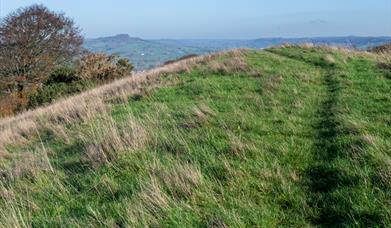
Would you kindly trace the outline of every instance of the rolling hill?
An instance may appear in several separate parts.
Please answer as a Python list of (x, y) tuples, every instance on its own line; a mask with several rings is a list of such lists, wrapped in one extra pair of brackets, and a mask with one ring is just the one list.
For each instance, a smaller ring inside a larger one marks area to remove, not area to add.
[(338, 48), (286, 45), (262, 50), (236, 50), (187, 59), (126, 78), (39, 109), (0, 121), (0, 224), (5, 227), (146, 227), (298, 227), (329, 226), (387, 227), (391, 225), (390, 193), (391, 189), (391, 59), (385, 55)]
[(133, 38), (125, 34), (109, 37), (105, 37), (94, 39), (87, 39), (85, 43), (85, 47), (90, 50), (96, 52), (102, 52), (111, 54), (116, 53), (131, 60), (134, 64), (137, 70), (143, 70), (152, 68), (161, 65), (170, 60), (177, 59), (184, 56), (195, 54), (204, 54), (236, 48), (251, 48), (260, 49), (282, 44), (287, 43), (295, 44), (308, 43), (312, 43), (318, 45), (330, 45), (348, 47), (355, 47), (361, 49), (365, 49), (383, 44), (391, 41), (391, 37), (329, 37), (307, 38), (268, 38), (248, 40), (234, 40), (212, 39), (169, 39), (147, 40), (137, 38)]
[(106, 37), (94, 39), (87, 39), (85, 42), (85, 47), (89, 50), (96, 52), (100, 52), (112, 54), (118, 54), (122, 57), (128, 58), (135, 66), (136, 70), (143, 70), (152, 68), (163, 64), (167, 61), (180, 58), (181, 57), (192, 54), (203, 54), (208, 51), (201, 48), (196, 48), (184, 46), (179, 46), (175, 44), (165, 44), (151, 40), (145, 40), (138, 38), (133, 38), (128, 35), (118, 35), (113, 37)]
[(159, 42), (164, 44), (181, 46), (190, 47), (194, 47), (204, 49), (211, 51), (218, 51), (235, 48), (256, 48), (260, 49), (283, 44), (287, 43), (292, 44), (296, 44), (311, 43), (317, 45), (321, 45), (338, 46), (345, 47), (362, 49), (366, 49), (375, 46), (391, 42), (391, 37), (361, 37), (349, 36), (347, 37), (331, 37), (287, 38), (265, 38), (249, 40), (227, 40), (217, 39), (213, 40), (204, 39), (206, 40), (193, 39), (177, 40), (173, 39), (173, 40), (168, 39), (164, 40), (156, 40)]

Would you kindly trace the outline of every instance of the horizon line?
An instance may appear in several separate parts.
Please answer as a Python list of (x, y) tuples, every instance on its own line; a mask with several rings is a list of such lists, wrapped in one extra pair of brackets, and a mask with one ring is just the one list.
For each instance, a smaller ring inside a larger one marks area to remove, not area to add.
[(226, 41), (235, 40), (240, 40), (244, 41), (249, 40), (272, 39), (311, 39), (332, 38), (350, 38), (348, 37), (355, 38), (391, 38), (391, 35), (358, 35), (332, 36), (334, 35), (328, 36), (272, 36), (268, 37), (248, 38), (144, 38), (141, 36), (132, 36), (126, 33), (118, 33), (120, 34), (91, 37), (89, 37), (85, 36), (85, 39), (95, 39), (104, 38), (117, 37), (122, 35), (126, 35), (130, 38), (136, 39), (151, 40), (228, 40)]

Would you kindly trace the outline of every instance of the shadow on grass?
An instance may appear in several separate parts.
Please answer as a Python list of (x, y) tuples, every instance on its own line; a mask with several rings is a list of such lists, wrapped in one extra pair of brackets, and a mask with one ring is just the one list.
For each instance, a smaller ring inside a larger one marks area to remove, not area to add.
[[(303, 173), (307, 178), (304, 184), (308, 187), (309, 192), (308, 205), (316, 211), (309, 218), (314, 225), (325, 227), (355, 226), (372, 227), (382, 226), (386, 218), (382, 209), (374, 210), (367, 210), (364, 205), (360, 204), (356, 198), (362, 197), (362, 192), (360, 193), (362, 183), (367, 181), (358, 174), (349, 170), (354, 153), (355, 148), (359, 148), (363, 152), (359, 155), (364, 159), (365, 163), (360, 165), (371, 164), (373, 169), (372, 159), (364, 153), (366, 145), (362, 140), (352, 140), (352, 136), (356, 136), (354, 132), (350, 132), (348, 128), (341, 123), (337, 117), (340, 114), (338, 108), (339, 97), (342, 89), (338, 77), (339, 77), (338, 70), (342, 70), (338, 64), (332, 64), (322, 63), (326, 58), (316, 59), (307, 59), (300, 55), (271, 50), (272, 53), (291, 59), (309, 64), (317, 67), (321, 67), (324, 72), (324, 78), (323, 83), (326, 87), (326, 98), (320, 107), (317, 113), (319, 120), (314, 127), (317, 133), (316, 138), (314, 163)], [(386, 188), (381, 183), (371, 182), (373, 186), (382, 189)]]
[(85, 173), (90, 170), (90, 165), (82, 158), (83, 150), (83, 145), (79, 143), (75, 143), (68, 145), (61, 148), (61, 150), (57, 151), (57, 154), (58, 164), (56, 168), (63, 170), (66, 174), (70, 175), (77, 174), (81, 174)]
[(341, 142), (341, 138), (347, 137), (350, 133), (344, 129), (343, 124), (337, 119), (338, 111), (337, 105), (341, 88), (337, 78), (339, 76), (330, 72), (324, 76), (324, 81), (327, 91), (326, 99), (322, 104), (318, 112), (319, 120), (315, 127), (317, 132), (315, 149), (316, 149), (314, 164), (308, 168), (305, 174), (309, 180), (308, 186), (311, 193), (309, 199), (309, 203), (312, 208), (318, 208), (317, 214), (311, 218), (312, 222), (316, 225), (328, 227), (350, 226), (359, 224), (364, 225), (372, 225), (381, 224), (382, 220), (381, 214), (376, 212), (361, 211), (355, 208), (354, 200), (351, 200), (354, 189), (358, 188), (360, 181), (360, 176), (354, 173), (347, 172), (347, 167), (342, 167), (338, 162), (346, 160), (351, 160), (352, 152), (349, 148), (360, 147), (365, 146), (357, 142)]

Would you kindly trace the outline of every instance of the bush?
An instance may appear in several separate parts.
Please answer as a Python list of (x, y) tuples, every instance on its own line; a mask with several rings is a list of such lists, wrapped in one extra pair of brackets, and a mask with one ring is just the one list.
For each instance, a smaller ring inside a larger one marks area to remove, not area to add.
[(118, 78), (130, 75), (133, 69), (133, 65), (126, 59), (119, 58), (118, 56), (112, 55), (108, 55), (100, 53), (92, 53), (84, 56), (77, 62), (77, 74), (84, 80), (111, 81)]
[(65, 97), (70, 95), (82, 92), (94, 86), (93, 82), (83, 81), (76, 81), (78, 82), (68, 83), (62, 82), (50, 84), (45, 84), (33, 94), (29, 98), (29, 102), (28, 107), (31, 108), (37, 107), (45, 104), (49, 104), (59, 98)]
[(62, 67), (64, 68), (59, 68), (55, 70), (45, 82), (44, 84), (48, 85), (58, 83), (70, 83), (78, 81), (82, 80), (81, 79), (77, 74), (75, 70), (69, 67)]
[(26, 79), (25, 77), (15, 77), (13, 81), (7, 83), (0, 80), (0, 116), (10, 115), (28, 108), (32, 108), (51, 103), (57, 99), (82, 92), (93, 87), (113, 80), (119, 78), (130, 75), (133, 69), (133, 65), (126, 59), (113, 55), (100, 54), (90, 53), (73, 62), (75, 67), (59, 67), (47, 76), (41, 78), (41, 79), (29, 84), (24, 83)]
[(11, 93), (4, 95), (0, 95), (0, 117), (10, 116), (16, 112), (23, 110), (23, 109), (28, 103), (28, 97), (26, 93), (22, 92), (11, 92)]
[(97, 54), (88, 54), (77, 61), (76, 68), (65, 67), (59, 68), (49, 75), (50, 76), (36, 92), (29, 96), (28, 103), (28, 107), (32, 108), (51, 103), (57, 99), (63, 97), (82, 92), (92, 87), (130, 74), (133, 68), (132, 64), (127, 59), (123, 59), (113, 55)]
[(28, 103), (29, 108), (37, 107), (44, 104), (48, 104), (61, 97), (67, 96), (84, 91), (88, 88), (90, 83), (81, 80), (81, 79), (77, 74), (75, 69), (68, 67), (61, 67), (52, 72), (47, 80), (43, 84), (42, 86), (29, 96)]
[(382, 45), (371, 48), (369, 51), (380, 54), (385, 53), (391, 53), (391, 43), (387, 43), (387, 44)]
[(117, 62), (117, 64), (118, 70), (121, 75), (131, 74), (131, 73), (134, 68), (134, 67), (130, 62), (128, 59), (123, 58), (119, 58)]

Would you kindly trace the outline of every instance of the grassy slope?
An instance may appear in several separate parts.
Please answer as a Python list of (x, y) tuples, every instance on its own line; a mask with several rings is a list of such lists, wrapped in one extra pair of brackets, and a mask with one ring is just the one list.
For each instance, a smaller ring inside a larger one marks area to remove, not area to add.
[[(143, 127), (145, 144), (124, 152), (100, 166), (85, 157), (87, 141), (108, 134), (106, 117), (98, 117), (90, 122), (66, 126), (67, 138), (61, 138), (49, 131), (41, 132), (40, 138), (27, 144), (8, 147), (11, 152), (32, 151), (43, 146), (49, 154), (53, 172), (38, 171), (15, 179), (3, 181), (3, 199), (0, 204), (3, 209), (2, 220), (8, 225), (16, 220), (27, 225), (42, 226), (63, 224), (104, 226), (125, 225), (204, 226), (252, 226), (377, 225), (389, 226), (391, 222), (390, 200), (391, 184), (390, 150), (391, 124), (391, 81), (380, 72), (371, 58), (357, 56), (347, 57), (346, 53), (327, 50), (291, 47), (247, 52), (245, 57), (248, 67), (247, 71), (214, 71), (202, 65), (187, 73), (169, 75), (167, 80), (176, 81), (175, 85), (150, 91), (143, 95), (131, 97), (126, 103), (115, 102), (109, 115), (115, 128), (129, 129), (129, 117)], [(218, 61), (228, 61), (223, 55)]]

